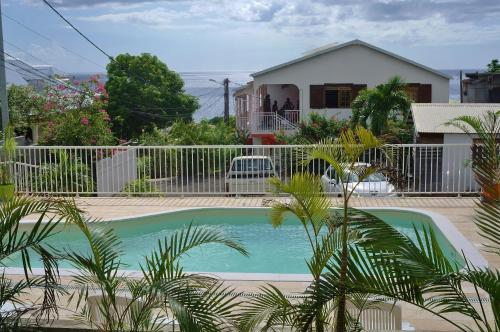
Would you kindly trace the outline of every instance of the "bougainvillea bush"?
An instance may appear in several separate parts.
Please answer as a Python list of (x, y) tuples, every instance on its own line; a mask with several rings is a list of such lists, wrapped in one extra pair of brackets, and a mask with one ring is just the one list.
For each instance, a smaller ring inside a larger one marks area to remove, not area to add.
[(106, 108), (109, 96), (103, 84), (98, 81), (98, 77), (94, 76), (87, 81), (81, 82), (74, 82), (70, 85), (66, 84), (50, 87), (47, 93), (47, 100), (43, 110), (48, 114), (48, 119), (44, 124), (41, 132), (40, 143), (47, 145), (63, 145), (70, 146), (93, 145), (113, 145), (118, 142), (111, 132), (111, 120)]

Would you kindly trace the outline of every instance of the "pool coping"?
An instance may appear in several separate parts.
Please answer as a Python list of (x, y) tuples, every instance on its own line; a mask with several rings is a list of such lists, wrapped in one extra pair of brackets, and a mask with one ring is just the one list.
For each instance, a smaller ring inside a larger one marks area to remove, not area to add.
[[(368, 211), (378, 210), (395, 211), (407, 211), (417, 213), (429, 217), (451, 245), (458, 253), (462, 253), (473, 266), (479, 269), (488, 267), (488, 262), (481, 254), (479, 250), (452, 224), (448, 218), (441, 214), (423, 209), (402, 207), (357, 207), (357, 209)], [(308, 282), (312, 280), (311, 274), (291, 274), (269, 273), (249, 273), (227, 272), (188, 272), (190, 273), (216, 277), (228, 281), (263, 281), (286, 282)], [(132, 217), (124, 217), (109, 218), (102, 222), (123, 221), (128, 221), (139, 218), (162, 215), (171, 213), (204, 209), (269, 209), (269, 207), (241, 206), (212, 206), (208, 207), (190, 207), (174, 208), (170, 210), (136, 215)], [(140, 277), (142, 272), (134, 270), (121, 270), (120, 274), (125, 277)], [(24, 274), (23, 268), (3, 268), (6, 274), (15, 275)], [(60, 269), (60, 276), (72, 276), (76, 275), (77, 269)], [(43, 268), (32, 268), (32, 274), (41, 276), (44, 272)], [(26, 224), (33, 223), (36, 221), (28, 219), (21, 221)]]

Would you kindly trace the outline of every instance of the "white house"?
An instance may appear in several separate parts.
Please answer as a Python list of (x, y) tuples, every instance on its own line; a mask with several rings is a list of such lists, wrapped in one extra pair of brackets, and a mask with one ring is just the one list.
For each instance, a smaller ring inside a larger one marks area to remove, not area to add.
[[(489, 111), (500, 111), (500, 104), (485, 104), (473, 103), (467, 104), (431, 103), (421, 104), (415, 103), (410, 107), (415, 128), (414, 142), (422, 145), (412, 148), (411, 159), (412, 166), (416, 169), (415, 174), (422, 175), (413, 181), (419, 185), (422, 191), (426, 188), (433, 188), (442, 192), (453, 191), (470, 192), (478, 189), (474, 179), (470, 163), (472, 156), (471, 144), (480, 143), (477, 137), (467, 135), (459, 128), (445, 124), (460, 116), (467, 116), (482, 117)], [(425, 178), (426, 181), (420, 180)]]
[[(281, 131), (288, 132), (295, 130), (298, 122), (303, 119), (308, 119), (310, 113), (315, 112), (329, 117), (348, 118), (351, 114), (350, 104), (362, 89), (374, 87), (397, 75), (403, 78), (408, 84), (408, 93), (417, 102), (449, 102), (449, 76), (438, 71), (359, 40), (354, 40), (346, 43), (330, 45), (309, 52), (299, 58), (252, 74), (253, 80), (245, 87), (235, 92), (236, 114), (240, 128), (248, 130), (253, 139), (254, 144), (262, 143), (262, 139), (267, 135)], [(280, 112), (272, 112), (272, 104), (276, 101)]]

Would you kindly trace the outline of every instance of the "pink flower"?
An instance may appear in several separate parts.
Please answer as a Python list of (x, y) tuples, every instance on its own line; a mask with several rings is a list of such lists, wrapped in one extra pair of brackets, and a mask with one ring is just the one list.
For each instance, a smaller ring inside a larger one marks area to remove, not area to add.
[(106, 111), (105, 109), (99, 109), (98, 112), (103, 113), (103, 114), (107, 112)]
[(57, 86), (57, 90), (61, 90), (59, 91), (64, 90), (66, 89), (66, 86), (62, 84), (61, 84)]
[(73, 83), (73, 85), (78, 86), (80, 85), (80, 82), (76, 80), (74, 80)]
[(48, 121), (48, 126), (49, 128), (53, 127), (53, 123), (54, 124), (52, 121)]
[(92, 144), (90, 145), (95, 145), (97, 142), (95, 138), (92, 138), (90, 142)]
[(44, 106), (44, 110), (48, 111), (48, 110), (52, 109), (54, 105), (53, 104), (52, 102), (47, 102)]
[(87, 126), (89, 125), (89, 119), (87, 117), (83, 117), (80, 121), (81, 124)]

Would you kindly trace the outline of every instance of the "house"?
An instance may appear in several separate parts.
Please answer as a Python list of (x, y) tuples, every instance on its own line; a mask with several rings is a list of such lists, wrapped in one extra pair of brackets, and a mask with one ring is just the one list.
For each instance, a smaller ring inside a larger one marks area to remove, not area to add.
[(458, 191), (463, 192), (472, 192), (478, 190), (473, 174), (470, 163), (472, 156), (471, 144), (479, 142), (477, 138), (464, 133), (461, 129), (446, 123), (460, 116), (483, 116), (489, 111), (500, 111), (500, 103), (494, 104), (484, 104), (470, 103), (466, 104), (430, 103), (423, 104), (413, 103), (411, 109), (415, 130), (414, 142), (422, 145), (412, 147), (405, 158), (409, 168), (414, 168), (417, 177), (413, 179), (417, 191), (426, 192), (429, 188), (433, 191), (446, 192)]
[[(236, 114), (240, 128), (248, 131), (252, 138), (254, 144), (261, 144), (264, 138), (277, 132), (290, 133), (297, 129), (297, 124), (302, 120), (307, 120), (313, 111), (328, 117), (349, 118), (351, 114), (351, 103), (362, 89), (375, 87), (397, 74), (408, 83), (408, 93), (417, 102), (449, 102), (449, 76), (438, 71), (359, 40), (355, 40), (341, 44), (328, 45), (307, 53), (301, 57), (252, 74), (253, 81), (235, 93)], [(275, 100), (280, 112), (273, 112), (271, 105)]]
[(465, 75), (467, 78), (462, 81), (462, 99), (464, 103), (500, 103), (500, 72), (494, 73), (485, 72), (481, 73), (478, 72), (474, 73), (466, 73)]
[(461, 104), (437, 103), (413, 103), (411, 106), (411, 112), (415, 128), (414, 142), (422, 144), (464, 144), (469, 145), (473, 143), (473, 138), (466, 134), (460, 129), (456, 127), (445, 125), (449, 121), (460, 116), (483, 116), (489, 111), (500, 111), (500, 103), (492, 104), (465, 103)]

